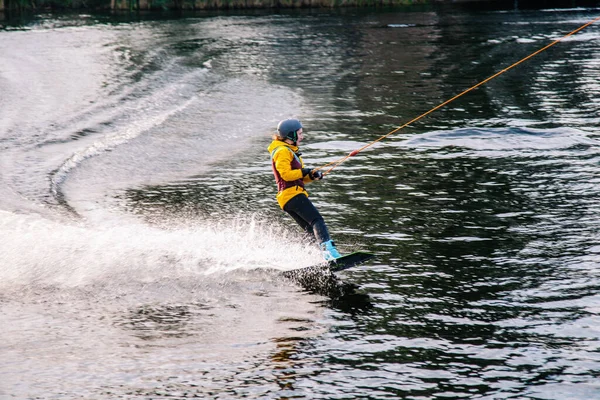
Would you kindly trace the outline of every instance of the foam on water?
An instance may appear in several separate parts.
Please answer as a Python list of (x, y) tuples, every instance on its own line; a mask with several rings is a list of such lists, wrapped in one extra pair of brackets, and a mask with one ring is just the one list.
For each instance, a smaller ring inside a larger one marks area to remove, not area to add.
[[(81, 150), (77, 151), (66, 160), (62, 164), (53, 175), (51, 179), (51, 189), (54, 196), (60, 196), (60, 186), (72, 169), (77, 167), (86, 160), (92, 157), (98, 156), (105, 152), (111, 151), (117, 147), (126, 143), (152, 128), (165, 122), (171, 116), (184, 109), (195, 99), (193, 98), (164, 111), (156, 115), (143, 119), (138, 120), (131, 124), (125, 129), (116, 131), (103, 137), (95, 142), (90, 146)], [(179, 88), (175, 85), (169, 88), (169, 91), (176, 92)], [(161, 93), (156, 96), (171, 98)]]
[[(0, 234), (3, 250), (0, 256), (0, 265), (7, 267), (0, 269), (0, 285), (3, 290), (46, 287), (71, 288), (97, 284), (114, 287), (135, 282), (142, 285), (166, 279), (172, 280), (185, 279), (200, 281), (206, 276), (216, 274), (226, 274), (238, 270), (253, 270), (264, 268), (287, 270), (316, 263), (321, 260), (317, 250), (293, 240), (282, 240), (282, 228), (251, 219), (240, 219), (223, 222), (188, 222), (188, 226), (165, 229), (132, 222), (121, 225), (88, 226), (50, 221), (32, 215), (26, 216), (4, 212), (0, 214)], [(280, 252), (285, 248), (287, 256), (283, 259)]]
[(402, 142), (391, 143), (386, 145), (412, 148), (418, 150), (440, 149), (444, 147), (467, 150), (476, 151), (478, 157), (484, 155), (488, 157), (507, 157), (513, 152), (520, 155), (527, 154), (527, 150), (533, 153), (566, 149), (581, 145), (587, 147), (594, 146), (598, 143), (587, 134), (577, 129), (563, 127), (554, 129), (516, 128), (465, 128), (447, 131), (434, 131), (421, 134)]

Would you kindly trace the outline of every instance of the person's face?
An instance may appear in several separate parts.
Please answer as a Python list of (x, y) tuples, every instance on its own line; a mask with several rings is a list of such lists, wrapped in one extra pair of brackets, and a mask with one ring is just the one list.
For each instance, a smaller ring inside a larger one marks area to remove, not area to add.
[(303, 140), (303, 130), (301, 127), (297, 132), (297, 139), (296, 143), (299, 147), (300, 142)]

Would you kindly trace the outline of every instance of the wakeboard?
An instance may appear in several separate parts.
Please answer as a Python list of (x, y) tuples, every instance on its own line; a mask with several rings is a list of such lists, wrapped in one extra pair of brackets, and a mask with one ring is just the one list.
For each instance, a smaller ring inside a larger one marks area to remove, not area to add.
[(339, 272), (363, 263), (374, 257), (374, 254), (360, 251), (357, 251), (329, 261), (319, 264), (306, 267), (298, 268), (283, 272), (283, 276), (293, 276), (304, 271), (314, 271), (316, 270), (321, 271), (326, 270), (332, 272)]
[(328, 265), (331, 271), (336, 272), (344, 270), (363, 263), (374, 257), (376, 255), (366, 252), (358, 251), (343, 256), (339, 258), (329, 261)]
[(365, 252), (358, 251), (327, 262), (282, 272), (282, 276), (295, 282), (308, 290), (319, 293), (331, 296), (334, 294), (337, 296), (341, 293), (348, 293), (352, 291), (355, 285), (345, 284), (338, 279), (334, 273), (345, 270), (352, 267), (363, 263), (374, 257), (374, 254)]

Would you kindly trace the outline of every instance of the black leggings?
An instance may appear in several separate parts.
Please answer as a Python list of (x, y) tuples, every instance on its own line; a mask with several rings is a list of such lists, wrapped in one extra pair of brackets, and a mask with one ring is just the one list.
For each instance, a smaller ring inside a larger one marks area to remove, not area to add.
[(330, 240), (329, 232), (321, 215), (305, 194), (299, 194), (288, 201), (283, 208), (301, 227), (312, 238), (316, 239), (319, 244)]

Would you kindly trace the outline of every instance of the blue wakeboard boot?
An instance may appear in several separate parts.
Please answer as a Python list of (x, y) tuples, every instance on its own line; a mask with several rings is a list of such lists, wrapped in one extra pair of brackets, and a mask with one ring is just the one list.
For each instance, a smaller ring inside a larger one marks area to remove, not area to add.
[(335, 260), (336, 259), (342, 257), (342, 256), (338, 251), (335, 246), (334, 242), (330, 239), (329, 241), (321, 243), (320, 245), (324, 259), (327, 261)]

